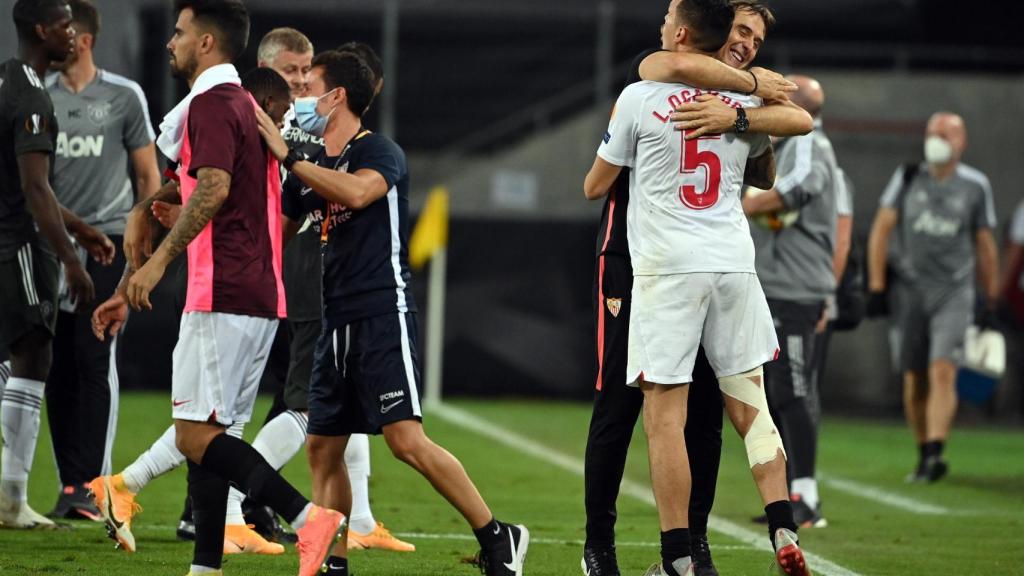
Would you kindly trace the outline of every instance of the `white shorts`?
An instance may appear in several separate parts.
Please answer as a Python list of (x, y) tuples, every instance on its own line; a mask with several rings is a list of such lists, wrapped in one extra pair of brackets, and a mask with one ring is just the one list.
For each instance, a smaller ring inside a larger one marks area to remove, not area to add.
[(692, 382), (692, 373), (699, 346), (703, 345), (709, 362), (719, 378), (746, 372), (774, 359), (779, 347), (771, 314), (757, 276), (752, 273), (686, 273), (660, 276), (638, 276), (634, 278), (628, 343), (627, 384), (637, 386), (640, 378), (648, 382), (668, 385)]
[(182, 315), (178, 341), (173, 353), (172, 393), (173, 419), (203, 422), (215, 421), (225, 427), (237, 422), (249, 422), (261, 378), (278, 325), (279, 320), (223, 313), (189, 312)]

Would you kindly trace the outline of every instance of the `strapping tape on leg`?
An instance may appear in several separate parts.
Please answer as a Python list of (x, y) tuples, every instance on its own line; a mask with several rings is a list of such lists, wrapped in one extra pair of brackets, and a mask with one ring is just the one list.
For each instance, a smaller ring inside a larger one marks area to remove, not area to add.
[[(779, 451), (786, 457), (781, 438), (770, 415), (763, 383), (763, 368), (759, 367), (751, 371), (719, 379), (721, 391), (729, 396), (755, 408), (758, 412), (744, 438), (749, 463), (751, 467), (768, 463), (775, 459)], [(754, 379), (762, 383), (757, 384)]]

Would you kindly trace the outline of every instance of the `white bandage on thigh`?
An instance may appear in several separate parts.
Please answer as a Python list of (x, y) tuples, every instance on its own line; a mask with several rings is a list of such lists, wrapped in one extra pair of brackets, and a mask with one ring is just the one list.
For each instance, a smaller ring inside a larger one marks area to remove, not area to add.
[(755, 369), (741, 374), (720, 378), (719, 383), (722, 392), (746, 404), (756, 408), (758, 412), (744, 438), (749, 463), (751, 467), (768, 463), (775, 459), (779, 451), (786, 457), (781, 438), (770, 415), (763, 383), (763, 368), (759, 366)]

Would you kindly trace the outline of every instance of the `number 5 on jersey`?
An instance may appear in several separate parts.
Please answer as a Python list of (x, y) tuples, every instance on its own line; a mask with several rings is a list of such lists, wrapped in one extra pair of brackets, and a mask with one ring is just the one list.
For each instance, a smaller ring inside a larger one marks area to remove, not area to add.
[(680, 173), (685, 176), (692, 175), (702, 171), (704, 175), (704, 185), (700, 189), (692, 184), (683, 184), (680, 188), (679, 196), (684, 205), (695, 210), (704, 210), (716, 204), (719, 198), (719, 190), (721, 175), (721, 163), (717, 154), (710, 150), (700, 150), (700, 141), (721, 139), (721, 135), (709, 135), (690, 140), (685, 139), (687, 132), (681, 130), (680, 135), (682, 140), (681, 151)]

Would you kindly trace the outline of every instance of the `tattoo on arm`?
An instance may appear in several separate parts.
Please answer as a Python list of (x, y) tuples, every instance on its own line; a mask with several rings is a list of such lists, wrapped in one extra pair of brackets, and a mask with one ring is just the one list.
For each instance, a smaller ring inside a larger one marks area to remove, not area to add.
[(198, 183), (188, 202), (184, 207), (178, 220), (159, 247), (165, 254), (165, 262), (172, 260), (186, 249), (187, 245), (202, 231), (218, 211), (226, 199), (230, 188), (231, 176), (225, 171), (214, 168), (201, 168), (198, 172)]

